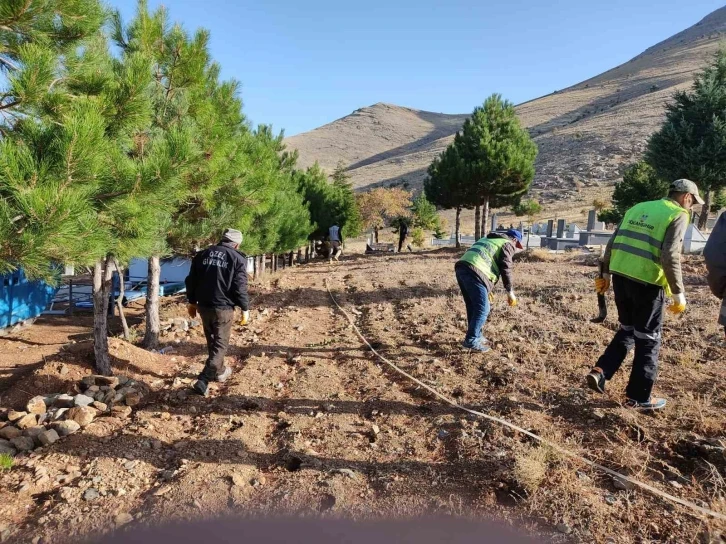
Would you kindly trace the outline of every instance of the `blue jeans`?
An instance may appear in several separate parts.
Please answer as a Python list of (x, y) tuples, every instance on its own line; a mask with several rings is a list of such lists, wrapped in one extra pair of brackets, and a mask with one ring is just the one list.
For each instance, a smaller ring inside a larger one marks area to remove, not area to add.
[(463, 267), (457, 267), (455, 270), (458, 283), (465, 302), (467, 314), (468, 328), (465, 342), (470, 343), (482, 339), (482, 329), (487, 319), (490, 312), (489, 292), (483, 281), (470, 269)]

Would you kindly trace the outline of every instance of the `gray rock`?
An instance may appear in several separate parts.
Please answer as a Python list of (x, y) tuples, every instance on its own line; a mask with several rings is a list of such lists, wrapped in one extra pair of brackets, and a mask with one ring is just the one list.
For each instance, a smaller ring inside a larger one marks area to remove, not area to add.
[(16, 448), (12, 446), (11, 442), (7, 440), (0, 439), (0, 454), (6, 454), (12, 456), (14, 456), (17, 452)]
[(556, 528), (558, 532), (565, 534), (570, 534), (572, 531), (571, 527), (567, 524), (563, 522), (564, 523), (561, 523), (557, 524)]
[(10, 441), (14, 448), (15, 448), (19, 451), (32, 451), (35, 447), (35, 443), (32, 437), (21, 436), (15, 438)]
[(83, 394), (79, 394), (74, 397), (74, 407), (84, 407), (89, 405), (95, 400), (91, 397)]
[(7, 426), (0, 429), (0, 438), (7, 440), (10, 440), (19, 436), (21, 436), (22, 433), (17, 427), (10, 425)]
[(35, 445), (39, 446), (41, 445), (40, 441), (38, 437), (45, 429), (44, 427), (40, 426), (30, 427), (24, 431), (23, 435), (33, 439)]
[(74, 397), (70, 395), (66, 394), (62, 394), (55, 398), (53, 405), (54, 407), (63, 408), (70, 408), (74, 406)]
[(81, 428), (79, 424), (72, 420), (66, 420), (64, 421), (55, 422), (51, 424), (52, 427), (58, 434), (61, 437), (67, 436), (76, 432)]
[(36, 414), (40, 415), (45, 413), (47, 409), (45, 399), (43, 396), (35, 396), (29, 400), (26, 406), (27, 411), (32, 414)]
[(83, 494), (83, 499), (86, 501), (92, 501), (98, 499), (100, 495), (99, 491), (94, 488), (88, 488)]
[(38, 438), (40, 442), (43, 446), (47, 446), (52, 444), (56, 442), (60, 438), (56, 430), (50, 429), (51, 430), (46, 430), (39, 434)]
[(615, 496), (611, 495), (606, 495), (605, 497), (605, 501), (608, 505), (612, 505), (616, 504), (617, 500)]

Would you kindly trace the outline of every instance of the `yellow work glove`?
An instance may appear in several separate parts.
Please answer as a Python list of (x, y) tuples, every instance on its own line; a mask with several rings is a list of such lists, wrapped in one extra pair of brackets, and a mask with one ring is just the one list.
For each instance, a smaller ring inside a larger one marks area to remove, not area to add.
[(188, 314), (191, 318), (195, 318), (197, 315), (197, 305), (192, 303), (188, 303), (190, 304), (187, 304), (187, 310)]
[(686, 308), (686, 302), (685, 295), (682, 293), (673, 295), (673, 301), (671, 305), (667, 308), (670, 313), (674, 315), (678, 315), (683, 313)]
[(508, 305), (511, 307), (516, 307), (518, 303), (517, 298), (513, 290), (507, 293), (508, 299)]
[(248, 325), (250, 318), (250, 314), (249, 310), (242, 312), (242, 317), (239, 324), (242, 326), (244, 326)]
[(595, 278), (595, 290), (597, 294), (603, 295), (608, 291), (610, 287), (611, 279), (610, 274), (603, 274), (603, 276)]
[(494, 303), (494, 296), (492, 292), (489, 292), (488, 295), (489, 303), (492, 304)]

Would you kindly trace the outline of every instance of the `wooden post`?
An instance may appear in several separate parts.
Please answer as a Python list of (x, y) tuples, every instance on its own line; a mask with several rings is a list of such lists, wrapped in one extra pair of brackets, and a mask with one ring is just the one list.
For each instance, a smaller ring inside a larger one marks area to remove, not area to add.
[(257, 256), (254, 256), (252, 257), (253, 261), (253, 278), (256, 279), (257, 279), (258, 276), (257, 271), (258, 267), (257, 266)]

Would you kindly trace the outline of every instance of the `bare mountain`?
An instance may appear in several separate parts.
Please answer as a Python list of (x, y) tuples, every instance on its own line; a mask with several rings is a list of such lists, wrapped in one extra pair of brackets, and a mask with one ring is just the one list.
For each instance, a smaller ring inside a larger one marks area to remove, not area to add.
[[(712, 13), (695, 25), (656, 45), (624, 64), (584, 82), (517, 106), (517, 110), (524, 125), (528, 127), (539, 148), (534, 188), (546, 203), (563, 205), (568, 201), (586, 201), (620, 178), (624, 166), (642, 155), (647, 137), (659, 126), (664, 114), (663, 106), (675, 90), (689, 87), (695, 71), (701, 69), (716, 50), (726, 31), (726, 6)], [(316, 160), (330, 172), (341, 159), (347, 166), (356, 188), (406, 183), (412, 187), (420, 186), (431, 160), (447, 146), (467, 116), (427, 112), (380, 103), (359, 110), (334, 122), (287, 139), (288, 146), (299, 151), (301, 165), (308, 166)]]

